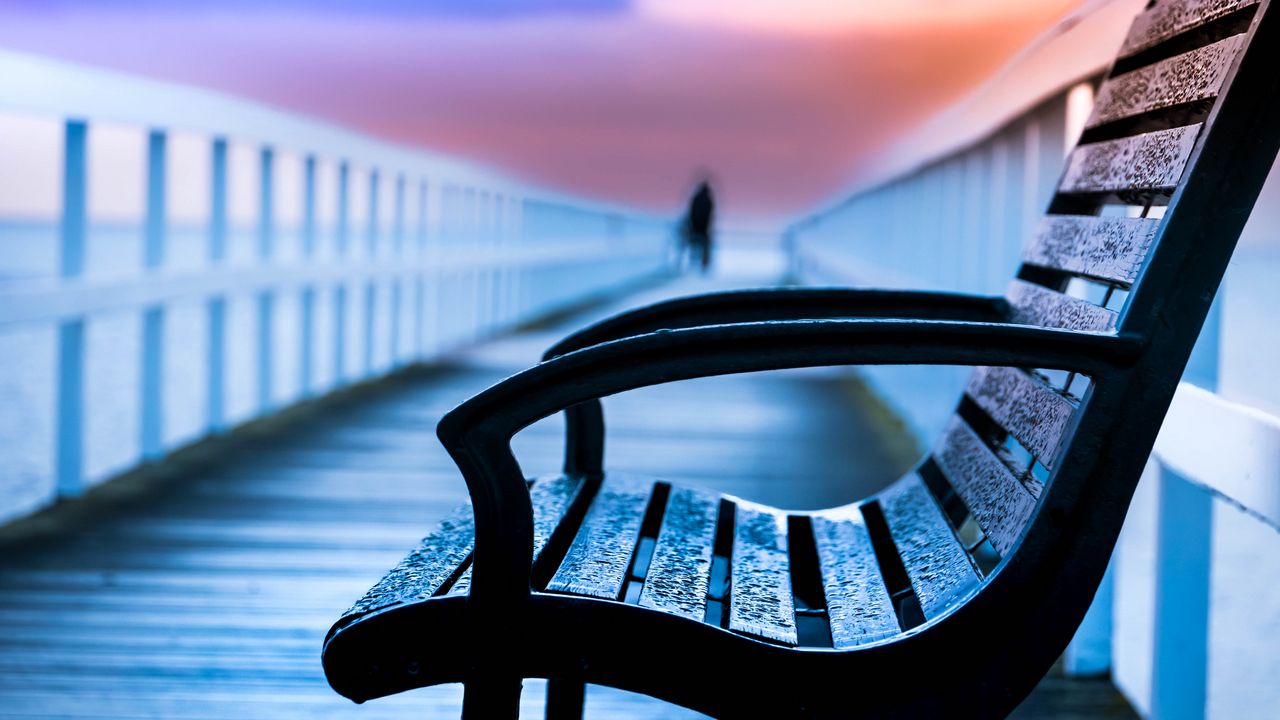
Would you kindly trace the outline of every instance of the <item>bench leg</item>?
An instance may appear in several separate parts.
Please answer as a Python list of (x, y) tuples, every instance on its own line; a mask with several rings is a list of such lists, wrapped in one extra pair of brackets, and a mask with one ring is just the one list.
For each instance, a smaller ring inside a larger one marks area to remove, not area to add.
[(519, 717), (519, 707), (522, 684), (522, 679), (518, 676), (502, 676), (496, 677), (479, 678), (465, 682), (462, 715), (462, 720), (483, 720), (507, 718), (515, 719)]
[(582, 720), (585, 700), (585, 683), (579, 680), (564, 678), (550, 678), (547, 685), (546, 720)]

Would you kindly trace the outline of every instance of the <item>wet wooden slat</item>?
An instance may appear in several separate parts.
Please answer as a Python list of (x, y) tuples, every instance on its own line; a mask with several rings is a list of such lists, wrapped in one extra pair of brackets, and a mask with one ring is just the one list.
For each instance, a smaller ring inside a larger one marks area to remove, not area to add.
[(889, 530), (926, 619), (933, 619), (980, 589), (981, 582), (973, 565), (923, 481), (914, 473), (900, 480), (881, 494), (879, 500)]
[(1003, 427), (1007, 430), (1047, 468), (1052, 469), (1061, 442), (1075, 409), (1071, 401), (1054, 391), (1042, 381), (1019, 369), (1004, 367), (979, 367), (974, 372), (965, 391), (969, 397)]
[(1102, 332), (1114, 330), (1116, 326), (1117, 313), (1102, 307), (1031, 283), (1014, 279), (1006, 294), (1012, 308), (1011, 320), (1016, 323), (1056, 328)]
[(1124, 58), (1133, 55), (1192, 29), (1252, 5), (1257, 5), (1260, 0), (1162, 0), (1136, 17), (1122, 45), (1119, 55)]
[(837, 649), (852, 648), (896, 635), (900, 627), (880, 571), (863, 518), (855, 506), (813, 516), (812, 524), (822, 578), (833, 645)]
[[(551, 536), (568, 510), (582, 484), (581, 478), (560, 475), (540, 477), (536, 479), (530, 491), (530, 495), (534, 519), (534, 537), (533, 558), (536, 563)], [(448, 595), (460, 595), (469, 592), (473, 567), (469, 566), (449, 590)]]
[(1240, 34), (1109, 79), (1100, 87), (1090, 119), (1086, 122), (1086, 128), (1092, 128), (1106, 123), (1156, 110), (1215, 97), (1219, 92), (1233, 61), (1244, 44), (1245, 35)]
[(1010, 552), (1035, 507), (1035, 498), (963, 420), (953, 416), (934, 454), (934, 459), (952, 486), (961, 497), (996, 550), (1005, 556)]
[(1128, 137), (1078, 146), (1068, 158), (1067, 167), (1058, 189), (1064, 193), (1097, 193), (1154, 190), (1168, 190), (1176, 185), (1186, 166), (1202, 125), (1197, 124), (1145, 133)]
[(619, 599), (640, 530), (653, 482), (634, 477), (611, 475), (605, 478), (565, 558), (547, 586), (547, 590), (608, 599)]
[(423, 539), (420, 545), (391, 570), (358, 601), (341, 616), (343, 621), (396, 605), (427, 599), (434, 595), (471, 553), (474, 539), (473, 513), (469, 504), (456, 510), (439, 525), (437, 529)]
[(1131, 285), (1135, 280), (1161, 222), (1153, 218), (1104, 217), (1067, 215), (1051, 215), (1045, 217), (1038, 227), (1034, 240), (1024, 250), (1023, 261), (1029, 264)]
[(718, 494), (705, 490), (684, 487), (671, 490), (662, 524), (639, 601), (640, 605), (700, 621), (705, 613), (712, 555), (720, 498)]
[(788, 555), (786, 514), (772, 509), (740, 501), (737, 506), (731, 566), (731, 593), (729, 628), (734, 631), (792, 645), (798, 644)]

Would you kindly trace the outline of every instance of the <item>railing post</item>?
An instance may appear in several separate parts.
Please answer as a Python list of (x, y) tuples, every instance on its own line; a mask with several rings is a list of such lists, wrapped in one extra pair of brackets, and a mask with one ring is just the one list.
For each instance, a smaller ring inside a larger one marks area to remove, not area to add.
[[(140, 445), (143, 459), (153, 459), (162, 453), (163, 403), (163, 381), (164, 307), (157, 305), (144, 309), (141, 345)], [(166, 134), (160, 130), (151, 130), (148, 139), (146, 214), (144, 266), (147, 271), (155, 271), (163, 265), (165, 255), (166, 213)]]
[(310, 396), (313, 392), (314, 359), (313, 361), (314, 343), (315, 313), (315, 287), (309, 286), (302, 290), (300, 299), (301, 305), (301, 320), (299, 380), (299, 392), (302, 397)]
[(375, 332), (376, 292), (376, 281), (372, 278), (367, 281), (364, 290), (364, 306), (362, 352), (362, 379), (371, 375), (373, 367), (373, 357)]
[(63, 322), (59, 327), (58, 350), (58, 386), (57, 407), (58, 411), (57, 460), (57, 489), (60, 496), (77, 496), (83, 492), (84, 336), (84, 319)]
[(375, 168), (370, 170), (368, 178), (368, 198), (366, 234), (366, 254), (369, 259), (377, 258), (379, 248), (379, 196), (380, 174), (379, 170)]
[[(258, 334), (258, 410), (262, 413), (269, 411), (272, 405), (273, 383), (273, 336), (274, 294), (271, 289), (260, 291), (258, 298)], [(272, 260), (275, 248), (274, 195), (274, 150), (268, 146), (260, 150), (260, 178), (259, 189), (260, 195), (258, 241), (259, 262), (264, 265)]]
[(158, 305), (145, 310), (143, 316), (141, 369), (141, 450), (143, 459), (154, 459), (162, 454), (163, 446), (162, 434), (163, 414), (163, 374), (164, 309)]
[(389, 343), (390, 361), (391, 368), (400, 365), (399, 349), (400, 341), (400, 322), (402, 299), (402, 278), (398, 275), (391, 280)]
[(258, 408), (260, 413), (267, 413), (272, 405), (272, 389), (273, 348), (272, 344), (274, 304), (274, 293), (269, 290), (263, 290), (258, 297), (257, 339), (258, 343), (257, 371), (259, 376), (258, 395)]
[(163, 130), (151, 130), (148, 136), (147, 166), (146, 223), (145, 236), (144, 267), (149, 270), (161, 267), (164, 262), (166, 247), (166, 188), (167, 136)]
[(350, 169), (348, 161), (344, 160), (339, 163), (338, 175), (336, 223), (337, 227), (337, 256), (344, 257), (348, 249), (349, 227), (349, 183)]
[(414, 357), (416, 361), (422, 359), (425, 353), (425, 279), (421, 271), (415, 274), (414, 317)]
[(335, 288), (334, 299), (334, 356), (333, 360), (335, 384), (340, 384), (345, 379), (346, 371), (345, 367), (346, 341), (346, 318), (347, 290), (344, 284), (340, 284)]
[(1085, 677), (1102, 676), (1110, 671), (1112, 662), (1112, 620), (1114, 585), (1112, 569), (1109, 565), (1092, 603), (1075, 635), (1064, 654), (1064, 670), (1067, 675)]
[(79, 120), (70, 120), (65, 123), (64, 140), (63, 210), (61, 221), (61, 278), (77, 277), (83, 274), (87, 223), (87, 123)]
[[(1205, 716), (1208, 691), (1210, 598), (1212, 583), (1213, 526), (1212, 521), (1214, 499), (1211, 492), (1160, 463), (1156, 545), (1151, 704), (1152, 715), (1163, 720), (1199, 720)], [(1213, 392), (1218, 384), (1221, 319), (1220, 293), (1214, 300), (1183, 375), (1183, 380)]]
[[(336, 243), (336, 254), (339, 259), (346, 258), (348, 247), (350, 212), (350, 166), (348, 160), (342, 160), (339, 164), (338, 175), (336, 222), (337, 226)], [(345, 378), (346, 310), (347, 292), (344, 280), (339, 280), (334, 290), (334, 382), (339, 385)]]
[[(374, 344), (375, 334), (377, 280), (375, 275), (367, 281), (364, 294), (363, 336), (362, 347), (362, 379), (367, 378), (372, 374), (373, 368)], [(373, 266), (378, 254), (379, 246), (379, 194), (380, 174), (378, 169), (374, 168), (369, 171), (368, 190), (366, 241), (366, 262)]]
[(406, 228), (406, 182), (404, 174), (400, 173), (396, 177), (394, 204), (394, 224), (393, 231), (394, 253), (398, 257), (403, 255)]
[[(57, 422), (56, 469), (58, 493), (63, 496), (75, 496), (83, 491), (84, 342), (84, 317), (60, 322), (57, 349), (58, 376), (57, 383)], [(72, 119), (66, 122), (64, 132), (64, 165), (61, 228), (61, 276), (64, 280), (78, 277), (83, 274), (87, 217), (87, 123)]]
[[(210, 432), (219, 432), (225, 423), (225, 346), (226, 304), (225, 297), (219, 296), (208, 299), (208, 346), (207, 425)], [(210, 215), (209, 264), (215, 268), (225, 262), (228, 228), (227, 185), (227, 165), (228, 145), (225, 138), (214, 138), (211, 147), (211, 196)]]
[(425, 289), (426, 256), (428, 244), (428, 183), (424, 178), (418, 181), (418, 202), (416, 232), (416, 240), (418, 256), (416, 280), (414, 353), (416, 359), (422, 359), (426, 351), (426, 308)]
[(317, 158), (315, 154), (309, 154), (305, 157), (304, 164), (303, 191), (303, 257), (307, 260), (313, 260), (316, 251), (318, 230), (317, 221)]
[[(299, 392), (302, 397), (307, 397), (313, 393), (315, 316), (315, 299), (316, 295), (314, 286), (307, 286), (302, 291), (300, 299), (301, 304), (300, 321)], [(304, 160), (303, 207), (303, 250), (304, 262), (313, 263), (317, 242), (317, 218), (316, 187), (317, 157), (313, 154), (308, 154)]]
[[(404, 174), (399, 172), (396, 176), (393, 214), (393, 249), (395, 257), (399, 260), (403, 260), (406, 223), (406, 183)], [(401, 337), (402, 294), (403, 276), (398, 274), (392, 281), (392, 293), (390, 313), (390, 354), (392, 367), (398, 367), (401, 363), (400, 353)], [(403, 267), (403, 263), (399, 263), (398, 267)]]
[(427, 180), (423, 179), (419, 181), (418, 206), (416, 237), (419, 253), (425, 253), (428, 243), (428, 225), (429, 219), (428, 198), (429, 188)]
[(1213, 497), (1209, 492), (1161, 465), (1159, 476), (1159, 506), (1156, 553), (1151, 716), (1165, 720), (1199, 720), (1205, 716), (1207, 692), (1209, 610), (1211, 579)]

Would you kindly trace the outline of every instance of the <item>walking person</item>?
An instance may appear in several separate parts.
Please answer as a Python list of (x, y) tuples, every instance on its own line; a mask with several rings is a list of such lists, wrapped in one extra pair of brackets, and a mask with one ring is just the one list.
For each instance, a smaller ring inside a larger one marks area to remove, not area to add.
[(712, 230), (715, 202), (708, 182), (704, 179), (699, 184), (690, 200), (685, 219), (685, 240), (694, 262), (699, 265), (703, 274), (707, 274), (710, 268), (712, 248)]

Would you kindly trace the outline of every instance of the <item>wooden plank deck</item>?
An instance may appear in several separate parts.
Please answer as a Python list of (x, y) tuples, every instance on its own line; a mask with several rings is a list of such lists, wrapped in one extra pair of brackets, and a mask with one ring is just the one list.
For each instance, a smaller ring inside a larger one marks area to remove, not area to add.
[[(416, 371), (265, 422), (151, 470), (115, 481), (91, 496), (0, 531), (0, 718), (394, 718), (457, 717), (461, 687), (432, 688), (355, 707), (328, 689), (319, 666), (320, 643), (331, 622), (464, 496), (464, 487), (432, 433), (439, 414), (473, 392), (526, 364), (555, 337), (586, 319), (582, 317), (471, 351), (447, 366)], [(606, 402), (610, 466), (704, 485), (783, 507), (814, 507), (847, 502), (888, 482), (912, 461), (911, 445), (856, 385), (825, 373), (719, 378), (642, 391)], [(1024, 718), (1134, 717), (1107, 681), (1074, 681), (1053, 675), (1017, 714)], [(587, 717), (695, 717), (668, 705), (624, 692), (592, 687)], [(561, 423), (554, 418), (529, 429), (517, 439), (517, 450), (528, 474), (555, 470), (559, 463)], [(542, 684), (530, 681), (523, 696), (528, 718), (541, 715)]]

